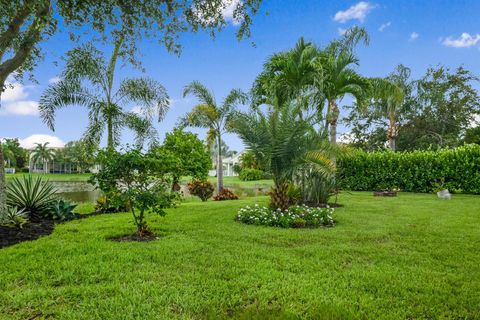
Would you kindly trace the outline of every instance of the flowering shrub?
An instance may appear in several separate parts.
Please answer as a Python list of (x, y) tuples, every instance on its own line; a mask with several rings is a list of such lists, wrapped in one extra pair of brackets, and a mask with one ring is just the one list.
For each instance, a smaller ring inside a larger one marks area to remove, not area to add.
[(238, 198), (238, 196), (236, 195), (230, 190), (226, 188), (224, 188), (215, 196), (212, 198), (216, 201), (229, 200), (237, 200)]
[(247, 206), (239, 210), (235, 220), (248, 224), (261, 225), (288, 228), (300, 228), (309, 227), (334, 226), (335, 222), (332, 216), (335, 209), (327, 207), (325, 208), (301, 206), (293, 206), (288, 209), (283, 211), (279, 209), (273, 210), (266, 207), (261, 207), (256, 204), (254, 207)]
[(202, 201), (206, 201), (212, 196), (214, 191), (214, 187), (213, 184), (208, 181), (204, 181), (196, 180), (195, 181), (188, 183), (187, 187), (191, 195), (198, 196)]

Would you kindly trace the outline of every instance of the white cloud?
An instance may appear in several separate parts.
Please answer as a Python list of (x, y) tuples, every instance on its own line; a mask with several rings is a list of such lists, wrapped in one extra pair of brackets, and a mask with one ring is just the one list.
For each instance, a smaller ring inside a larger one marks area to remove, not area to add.
[(28, 94), (25, 89), (25, 86), (20, 83), (11, 83), (7, 82), (6, 85), (7, 86), (5, 91), (1, 94), (1, 101), (3, 102), (7, 102), (16, 101), (21, 99), (25, 99), (28, 95)]
[(363, 22), (370, 11), (376, 7), (367, 2), (362, 1), (343, 11), (338, 11), (334, 16), (333, 20), (337, 22), (344, 23), (350, 20), (358, 20), (361, 22)]
[(0, 115), (8, 115), (29, 116), (37, 116), (39, 113), (38, 106), (38, 102), (34, 101), (26, 100), (17, 101), (8, 103), (2, 105), (0, 109)]
[(222, 3), (224, 7), (222, 11), (222, 15), (225, 20), (228, 21), (232, 22), (233, 25), (238, 25), (242, 22), (234, 18), (234, 12), (238, 5), (242, 3), (242, 1), (240, 0), (223, 0)]
[(391, 26), (391, 22), (389, 22), (382, 24), (378, 29), (378, 31), (382, 32), (387, 28)]
[(138, 115), (143, 115), (144, 113), (144, 112), (141, 106), (135, 106), (129, 111)]
[(469, 34), (469, 33), (463, 32), (459, 38), (455, 39), (451, 37), (447, 37), (447, 38), (443, 40), (442, 44), (448, 47), (461, 48), (466, 48), (474, 46), (480, 41), (480, 34), (472, 35)]
[(336, 29), (338, 30), (338, 34), (341, 36), (345, 35), (345, 34), (348, 30), (349, 29), (340, 28)]
[[(233, 24), (234, 25), (239, 25), (242, 21), (234, 18), (234, 12), (238, 5), (242, 4), (243, 0), (222, 0), (221, 6), (222, 8), (220, 13), (225, 20), (225, 21)], [(209, 17), (204, 15), (198, 8), (194, 6), (192, 10), (200, 19), (204, 20), (205, 23), (210, 23), (214, 20)]]
[(59, 138), (58, 137), (45, 134), (34, 134), (24, 139), (20, 139), (20, 144), (23, 148), (30, 149), (34, 148), (36, 143), (44, 143), (49, 142), (49, 147), (55, 148), (59, 148), (64, 147), (65, 143)]
[(48, 81), (49, 84), (53, 84), (58, 83), (61, 79), (61, 78), (57, 76), (57, 77), (50, 78)]
[(17, 82), (12, 82), (7, 84), (7, 89), (1, 95), (0, 116), (14, 115), (21, 116), (37, 116), (39, 113), (38, 106), (38, 102), (26, 99), (29, 97), (29, 93), (26, 89), (29, 87)]
[(414, 41), (419, 38), (420, 34), (419, 34), (416, 32), (412, 32), (410, 35), (410, 39), (408, 40), (413, 41)]

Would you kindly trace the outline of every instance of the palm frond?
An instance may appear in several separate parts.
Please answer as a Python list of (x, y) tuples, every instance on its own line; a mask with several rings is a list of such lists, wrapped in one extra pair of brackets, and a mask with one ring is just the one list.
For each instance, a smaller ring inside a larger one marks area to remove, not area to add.
[(216, 104), (215, 99), (212, 93), (202, 84), (198, 81), (193, 81), (184, 88), (183, 96), (185, 97), (189, 95), (193, 95), (194, 96), (199, 100), (200, 104), (207, 105), (207, 106), (216, 107)]

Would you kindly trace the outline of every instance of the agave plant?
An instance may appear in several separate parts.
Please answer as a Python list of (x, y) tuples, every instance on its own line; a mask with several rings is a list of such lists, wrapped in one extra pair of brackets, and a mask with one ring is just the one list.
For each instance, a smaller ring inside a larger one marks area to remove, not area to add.
[(56, 199), (55, 195), (56, 191), (53, 185), (46, 180), (44, 180), (40, 177), (35, 177), (28, 175), (21, 178), (15, 178), (7, 185), (7, 204), (12, 207), (16, 207), (27, 212), (31, 219), (37, 219), (43, 217), (49, 216), (52, 206)]
[(28, 220), (26, 216), (26, 213), (24, 209), (18, 210), (17, 207), (8, 207), (0, 216), (0, 225), (15, 228), (22, 228), (22, 227)]
[(75, 218), (75, 214), (73, 211), (77, 206), (76, 204), (72, 204), (71, 202), (61, 199), (56, 201), (52, 207), (51, 215), (54, 220), (58, 220), (62, 221), (71, 220)]

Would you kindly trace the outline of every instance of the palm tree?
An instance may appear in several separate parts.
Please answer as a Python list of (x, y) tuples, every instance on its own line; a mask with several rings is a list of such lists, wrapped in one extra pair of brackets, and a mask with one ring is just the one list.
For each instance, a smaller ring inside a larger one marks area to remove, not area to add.
[(266, 111), (255, 107), (249, 112), (237, 112), (230, 122), (234, 132), (238, 134), (249, 150), (267, 171), (271, 172), (274, 181), (274, 185), (270, 194), (271, 198), (270, 206), (275, 209), (279, 208), (283, 210), (288, 208), (291, 204), (288, 194), (289, 183), (293, 181), (296, 173), (303, 172), (306, 167), (322, 175), (329, 175), (335, 170), (331, 158), (332, 154), (329, 147), (324, 145), (314, 127), (316, 116), (300, 117), (302, 105), (290, 103), (279, 104), (277, 98), (267, 102)]
[(8, 142), (9, 141), (4, 141), (4, 143), (0, 145), (0, 147), (2, 150), (4, 162), (8, 167), (11, 167), (11, 165), (13, 162), (14, 164), (16, 160), (14, 151), (11, 148)]
[[(117, 91), (113, 90), (116, 65), (117, 60), (121, 53), (122, 39), (118, 39), (115, 45), (113, 53), (108, 64), (101, 53), (90, 44), (76, 48), (69, 52), (65, 69), (62, 74), (62, 80), (52, 85), (45, 91), (40, 100), (39, 107), (42, 120), (54, 131), (54, 118), (56, 110), (71, 105), (79, 105), (89, 109), (89, 123), (85, 135), (85, 140), (98, 145), (106, 129), (107, 135), (107, 148), (113, 148), (120, 143), (120, 136), (122, 128), (128, 128), (134, 131), (136, 135), (136, 143), (141, 146), (146, 138), (156, 139), (156, 131), (152, 125), (152, 120), (156, 116), (160, 122), (168, 111), (169, 103), (169, 98), (164, 87), (154, 80), (147, 78), (128, 78), (121, 81)], [(127, 104), (134, 104), (137, 110), (127, 112), (122, 109)]]
[(55, 155), (55, 154), (54, 150), (48, 147), (49, 143), (50, 142), (48, 142), (42, 143), (35, 143), (35, 146), (32, 152), (32, 160), (35, 166), (38, 162), (43, 162), (44, 169), (44, 173), (48, 173), (48, 162), (54, 159)]
[(338, 106), (338, 101), (342, 99), (347, 95), (353, 96), (356, 100), (357, 105), (361, 108), (364, 107), (371, 89), (370, 81), (356, 72), (353, 67), (358, 65), (359, 61), (353, 51), (356, 44), (361, 41), (368, 45), (369, 38), (366, 32), (363, 28), (354, 27), (346, 32), (342, 39), (334, 41), (323, 50), (318, 51), (319, 58), (321, 61), (323, 76), (323, 83), (322, 91), (324, 92), (327, 102), (327, 110), (325, 128), (329, 128), (330, 140), (331, 144), (336, 144), (337, 126), (340, 110)]
[(247, 102), (247, 97), (240, 89), (234, 89), (226, 96), (221, 105), (218, 105), (212, 93), (203, 85), (199, 81), (194, 81), (185, 87), (183, 96), (193, 95), (199, 100), (199, 104), (195, 106), (185, 117), (181, 119), (181, 125), (195, 127), (205, 128), (209, 129), (207, 141), (216, 141), (217, 149), (216, 169), (217, 171), (217, 192), (221, 192), (223, 188), (222, 134), (226, 132), (228, 128), (228, 123), (238, 103), (243, 104)]

